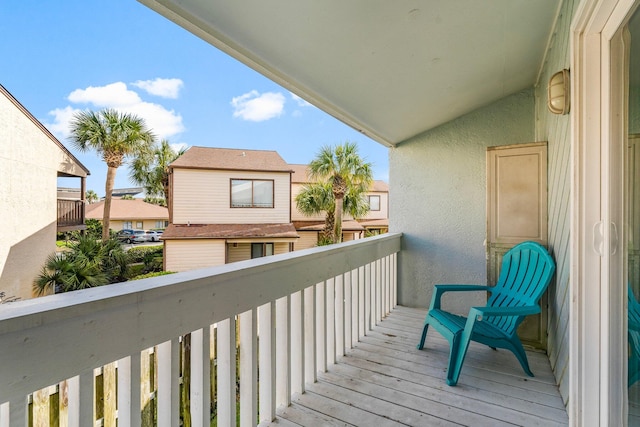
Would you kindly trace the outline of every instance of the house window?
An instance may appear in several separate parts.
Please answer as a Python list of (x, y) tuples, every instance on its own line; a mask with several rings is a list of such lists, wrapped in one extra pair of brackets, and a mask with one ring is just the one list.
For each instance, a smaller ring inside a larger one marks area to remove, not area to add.
[(231, 179), (231, 208), (274, 208), (274, 180), (269, 180)]
[(267, 256), (274, 255), (274, 243), (251, 243), (251, 259)]
[(134, 228), (132, 226), (132, 222), (130, 221), (124, 221), (123, 224), (123, 229), (130, 229)]
[(156, 229), (160, 229), (165, 228), (165, 222), (161, 220), (157, 220), (156, 222), (155, 220), (155, 227)]
[(369, 202), (369, 206), (371, 211), (380, 211), (380, 196), (378, 195), (370, 195), (369, 197), (368, 195)]
[(138, 229), (142, 229), (143, 227), (143, 222), (141, 221), (137, 221), (136, 224), (136, 228)]

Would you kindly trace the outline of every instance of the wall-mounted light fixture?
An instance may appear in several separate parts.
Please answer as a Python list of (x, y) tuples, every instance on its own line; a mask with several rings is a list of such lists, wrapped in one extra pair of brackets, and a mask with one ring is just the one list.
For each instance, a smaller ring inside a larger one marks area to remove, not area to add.
[(548, 107), (551, 112), (555, 114), (567, 114), (570, 109), (570, 77), (569, 70), (563, 69), (552, 76), (549, 81), (548, 86)]

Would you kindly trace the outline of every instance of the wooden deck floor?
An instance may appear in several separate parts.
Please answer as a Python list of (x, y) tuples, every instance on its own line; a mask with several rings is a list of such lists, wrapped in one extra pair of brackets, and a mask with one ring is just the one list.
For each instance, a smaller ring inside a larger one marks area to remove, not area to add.
[(536, 352), (528, 352), (529, 363), (536, 378), (526, 376), (514, 356), (506, 350), (494, 351), (482, 345), (471, 344), (457, 387), (447, 386), (445, 380), (448, 355), (448, 343), (436, 332), (430, 330), (424, 350), (416, 350), (426, 310), (398, 307), (380, 325), (326, 373), (318, 373), (318, 383), (308, 384), (305, 394), (294, 396), (291, 407), (279, 408), (277, 420), (267, 425), (302, 426), (452, 426), (568, 426), (568, 417), (557, 388), (546, 355)]

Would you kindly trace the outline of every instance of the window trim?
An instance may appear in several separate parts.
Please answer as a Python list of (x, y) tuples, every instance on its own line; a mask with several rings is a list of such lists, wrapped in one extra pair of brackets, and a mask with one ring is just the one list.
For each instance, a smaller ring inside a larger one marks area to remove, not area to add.
[[(371, 211), (381, 211), (381, 196), (379, 195), (368, 195), (368, 199), (369, 209)], [(377, 209), (373, 209), (371, 206), (371, 198), (375, 198), (374, 197), (378, 199), (378, 207)]]
[[(232, 209), (275, 209), (275, 179), (269, 179), (247, 178), (230, 178), (230, 197), (229, 202)], [(233, 181), (251, 181), (251, 206), (234, 206), (233, 201)], [(271, 191), (271, 206), (256, 206), (254, 199), (254, 181), (263, 182), (271, 182)]]

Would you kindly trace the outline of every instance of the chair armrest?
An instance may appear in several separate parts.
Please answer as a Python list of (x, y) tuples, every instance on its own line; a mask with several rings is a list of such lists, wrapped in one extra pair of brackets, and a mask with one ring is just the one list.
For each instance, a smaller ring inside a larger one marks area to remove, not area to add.
[(451, 284), (438, 284), (434, 286), (434, 292), (432, 298), (431, 304), (429, 309), (441, 309), (441, 299), (442, 295), (446, 292), (477, 291), (487, 291), (491, 292), (493, 289), (493, 287), (481, 285), (473, 285)]
[(628, 321), (628, 329), (631, 330), (640, 332), (640, 323), (631, 318), (629, 318)]
[(483, 317), (488, 316), (523, 316), (540, 313), (542, 309), (537, 305), (532, 306), (512, 307), (472, 307), (469, 312), (469, 318), (473, 318), (481, 321)]

